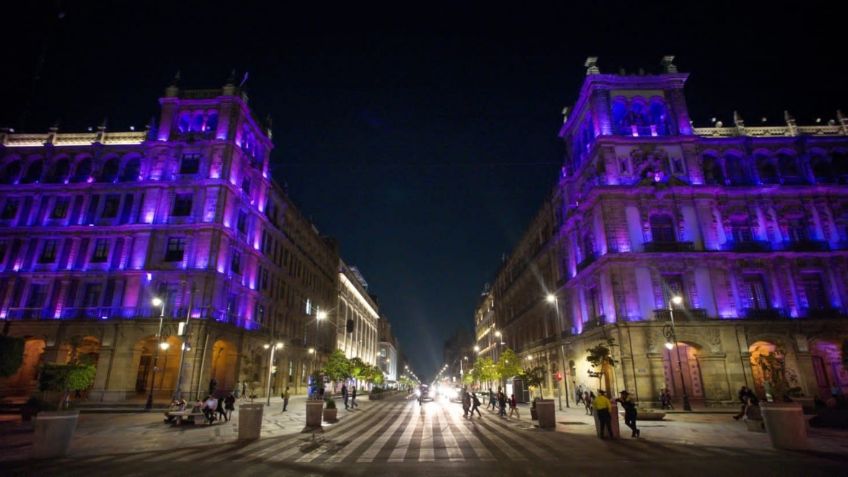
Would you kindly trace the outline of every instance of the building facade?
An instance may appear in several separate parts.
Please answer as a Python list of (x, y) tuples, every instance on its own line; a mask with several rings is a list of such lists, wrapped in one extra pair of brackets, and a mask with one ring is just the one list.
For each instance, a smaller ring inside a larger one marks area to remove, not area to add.
[(357, 357), (369, 365), (376, 365), (378, 353), (378, 322), (380, 318), (378, 304), (368, 292), (368, 285), (356, 267), (352, 267), (340, 260), (338, 273), (339, 289), (335, 320), (336, 328), (336, 348), (344, 351), (346, 357), (351, 358)]
[(392, 386), (396, 384), (398, 377), (398, 348), (397, 341), (392, 332), (391, 325), (384, 314), (378, 322), (379, 331), (378, 338), (378, 350), (377, 365), (383, 372), (386, 385)]
[(175, 83), (166, 89), (157, 126), (151, 125), (145, 131), (109, 132), (104, 125), (92, 132), (31, 134), (0, 132), (0, 316), (11, 335), (26, 337), (25, 364), (15, 376), (0, 381), (0, 394), (26, 394), (33, 389), (39, 362), (64, 362), (83, 355), (97, 366), (96, 382), (87, 397), (97, 400), (123, 400), (143, 396), (153, 388), (160, 397), (170, 396), (176, 389), (198, 395), (215, 379), (218, 390), (230, 390), (242, 381), (257, 392), (266, 388), (270, 355), (264, 345), (281, 341), (285, 347), (276, 356), (277, 373), (270, 376), (275, 391), (286, 385), (301, 386), (313, 361), (306, 349), (322, 339), (309, 331), (315, 310), (333, 308), (338, 297), (337, 248), (303, 217), (269, 175), (271, 136), (269, 127), (256, 119), (247, 104), (247, 96), (230, 81), (218, 90), (181, 90)]
[(785, 364), (788, 383), (808, 396), (828, 397), (834, 387), (848, 390), (848, 375), (841, 361), (848, 334), (848, 122), (840, 112), (831, 122), (799, 127), (788, 112), (781, 126), (748, 127), (737, 113), (732, 127), (693, 128), (688, 115), (683, 89), (687, 77), (666, 57), (659, 75), (602, 75), (593, 58), (587, 62), (587, 74), (578, 99), (559, 131), (567, 149), (558, 185), (498, 275), (493, 289), (496, 320), (508, 344), (530, 360), (542, 360), (550, 371), (564, 370), (565, 381), (546, 385), (564, 392), (581, 384), (596, 389), (599, 380), (590, 377), (586, 349), (614, 338), (613, 354), (620, 363), (611, 370), (610, 382), (615, 391), (626, 389), (643, 401), (657, 401), (660, 389), (668, 388), (676, 399), (686, 391), (693, 403), (712, 406), (734, 401), (737, 388), (745, 384), (764, 395), (769, 385), (763, 373), (763, 356), (775, 355)]

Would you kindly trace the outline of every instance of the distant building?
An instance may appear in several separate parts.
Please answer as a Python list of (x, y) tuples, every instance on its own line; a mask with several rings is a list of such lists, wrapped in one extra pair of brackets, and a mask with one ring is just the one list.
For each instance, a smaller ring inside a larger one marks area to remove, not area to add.
[[(0, 381), (0, 394), (25, 394), (32, 391), (39, 362), (62, 362), (82, 356), (96, 364), (97, 377), (88, 399), (121, 400), (146, 395), (154, 385), (157, 397), (170, 397), (177, 387), (191, 396), (202, 395), (215, 378), (218, 390), (233, 390), (238, 382), (247, 382), (248, 391), (264, 394), (268, 377), (269, 343), (283, 342), (283, 349), (276, 353), (272, 393), (288, 385), (301, 390), (309, 372), (320, 362), (309, 348), (330, 349), (329, 329), (323, 338), (315, 330), (316, 310), (333, 310), (337, 301), (339, 259), (336, 246), (307, 221), (268, 174), (272, 145), (269, 125), (255, 119), (244, 94), (231, 81), (218, 90), (182, 90), (175, 84), (165, 90), (158, 123), (142, 131), (111, 132), (104, 125), (88, 132), (65, 133), (53, 128), (43, 134), (0, 132), (0, 315), (12, 335), (26, 337), (25, 365), (15, 376)], [(166, 351), (157, 346), (160, 315), (163, 319), (161, 341), (170, 345)], [(186, 321), (188, 334), (178, 335)], [(164, 305), (152, 304), (157, 297)]]
[(337, 348), (342, 350), (348, 358), (358, 357), (368, 364), (377, 365), (379, 307), (367, 290), (367, 284), (359, 271), (354, 267), (350, 267), (340, 260), (338, 276), (339, 286), (337, 313), (335, 318), (337, 335), (336, 340)]
[[(848, 123), (840, 112), (834, 120), (801, 127), (788, 112), (779, 126), (752, 126), (735, 113), (732, 125), (695, 128), (689, 119), (683, 89), (687, 77), (666, 57), (662, 74), (602, 75), (592, 60), (578, 99), (559, 131), (567, 149), (559, 182), (496, 277), (491, 294), (495, 317), (485, 318), (485, 300), (476, 313), (478, 344), (486, 344), (486, 328), (494, 324), (506, 343), (530, 363), (545, 365), (549, 371), (546, 387), (572, 391), (578, 383), (597, 389), (599, 381), (589, 376), (586, 349), (613, 337), (613, 354), (619, 362), (609, 379), (613, 391), (627, 389), (642, 401), (656, 401), (660, 390), (667, 387), (678, 400), (685, 390), (695, 405), (732, 403), (740, 386), (748, 384), (764, 396), (770, 385), (762, 367), (769, 355), (785, 364), (787, 383), (810, 396), (828, 397), (834, 387), (848, 391), (848, 373), (842, 363), (848, 331)], [(565, 371), (566, 381), (556, 385), (551, 378), (554, 371)], [(673, 307), (675, 327), (671, 328), (669, 307)]]

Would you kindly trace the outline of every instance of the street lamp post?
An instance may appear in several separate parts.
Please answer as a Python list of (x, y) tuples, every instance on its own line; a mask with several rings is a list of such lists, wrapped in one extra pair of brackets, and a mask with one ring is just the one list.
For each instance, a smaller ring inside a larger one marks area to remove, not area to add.
[[(570, 407), (569, 396), (569, 392), (567, 384), (567, 377), (565, 371), (563, 368), (562, 380), (564, 390), (559, 393), (558, 402), (559, 410), (562, 410), (562, 394), (566, 394), (566, 407)], [(561, 326), (560, 310), (558, 304), (558, 298), (554, 293), (549, 293), (546, 297), (546, 301), (554, 306), (557, 317), (557, 321)], [(565, 369), (565, 360), (564, 347), (561, 343), (560, 347), (561, 361)]]
[(267, 385), (266, 401), (266, 405), (270, 406), (271, 386), (272, 376), (274, 369), (274, 362), (275, 350), (283, 348), (283, 343), (278, 341), (275, 345), (267, 344), (264, 345), (265, 350), (270, 348), (271, 352), (270, 353)]
[(683, 303), (682, 297), (676, 295), (671, 298), (668, 303), (668, 307), (671, 325), (670, 330), (670, 337), (668, 333), (666, 337), (671, 338), (672, 342), (667, 342), (666, 346), (670, 353), (673, 348), (677, 348), (676, 352), (683, 396), (683, 407), (685, 411), (690, 411), (692, 410), (687, 391), (682, 365), (682, 361), (680, 355), (680, 351), (677, 340), (674, 318), (673, 305), (679, 305)]
[(152, 409), (154, 388), (155, 384), (155, 377), (158, 365), (159, 348), (165, 350), (169, 347), (167, 342), (161, 342), (161, 338), (165, 311), (165, 302), (161, 299), (155, 296), (152, 300), (152, 305), (161, 307), (159, 321), (158, 330), (156, 336), (157, 345), (154, 350), (153, 367), (150, 389), (145, 406), (146, 411)]

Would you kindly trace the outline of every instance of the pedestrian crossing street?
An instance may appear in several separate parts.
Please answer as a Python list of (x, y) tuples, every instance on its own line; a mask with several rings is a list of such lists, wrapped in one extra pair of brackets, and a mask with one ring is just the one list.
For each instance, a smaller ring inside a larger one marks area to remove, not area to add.
[(307, 466), (420, 462), (512, 462), (530, 465), (540, 462), (567, 462), (573, 459), (599, 459), (649, 462), (654, 459), (718, 458), (732, 456), (775, 456), (771, 450), (739, 449), (665, 444), (640, 440), (622, 439), (614, 443), (597, 439), (592, 434), (544, 431), (531, 427), (527, 421), (508, 420), (484, 410), (482, 418), (465, 419), (458, 404), (443, 402), (428, 402), (420, 405), (415, 401), (387, 401), (360, 414), (351, 415), (343, 422), (324, 433), (302, 434), (278, 438), (265, 438), (249, 443), (233, 443), (192, 447), (118, 455), (78, 456), (60, 460), (71, 466), (107, 463), (132, 468), (133, 463), (182, 463), (201, 462), (207, 464), (258, 463), (282, 463)]

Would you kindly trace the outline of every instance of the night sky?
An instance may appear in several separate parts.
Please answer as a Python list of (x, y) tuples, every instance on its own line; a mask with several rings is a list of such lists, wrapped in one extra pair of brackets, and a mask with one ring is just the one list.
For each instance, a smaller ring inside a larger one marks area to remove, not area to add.
[[(473, 328), (473, 311), (482, 290), (554, 184), (563, 152), (557, 136), (562, 108), (573, 104), (583, 78), (585, 56), (599, 56), (601, 72), (656, 70), (662, 54), (676, 54), (679, 70), (692, 73), (687, 88), (691, 116), (697, 126), (708, 126), (711, 116), (732, 125), (732, 111), (737, 108), (749, 124), (781, 123), (786, 108), (803, 124), (834, 118), (837, 107), (848, 113), (848, 68), (843, 51), (847, 24), (838, 8), (807, 0), (785, 10), (781, 3), (697, 2), (698, 6), (650, 6), (647, 2), (594, 2), (596, 10), (543, 8), (521, 12), (515, 2), (507, 9), (400, 2), (379, 11), (344, 10), (322, 3), (315, 10), (254, 6), (249, 2), (112, 2), (108, 3), (31, 1), (3, 7), (3, 67), (0, 71), (0, 126), (41, 133), (59, 119), (61, 131), (76, 131), (97, 125), (107, 116), (110, 129), (142, 128), (158, 111), (157, 99), (178, 69), (182, 72), (182, 88), (218, 88), (233, 70), (250, 73), (246, 88), (259, 118), (271, 113), (274, 123), (273, 174), (322, 233), (338, 238), (345, 261), (360, 268), (420, 377), (431, 375), (441, 364), (442, 343), (459, 327)], [(39, 81), (32, 83), (41, 50), (45, 52)]]

